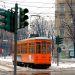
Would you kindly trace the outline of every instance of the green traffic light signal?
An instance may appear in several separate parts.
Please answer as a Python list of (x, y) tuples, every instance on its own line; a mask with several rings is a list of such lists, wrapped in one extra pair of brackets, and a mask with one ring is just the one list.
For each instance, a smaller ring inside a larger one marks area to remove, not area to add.
[(63, 37), (58, 35), (57, 37), (56, 35), (56, 44), (58, 44), (58, 45), (63, 43)]
[(60, 36), (59, 39), (59, 44), (62, 44), (63, 42), (63, 37)]
[(20, 8), (20, 28), (24, 28), (24, 27), (28, 26), (29, 22), (28, 24), (27, 18), (28, 20), (28, 15), (25, 14), (29, 12), (30, 11), (26, 8), (24, 9)]
[(0, 29), (4, 29), (5, 30), (10, 31), (10, 15), (11, 13), (10, 12), (5, 10), (6, 11), (1, 12), (0, 10), (0, 17), (1, 15), (0, 19), (0, 23), (2, 23), (2, 25), (0, 25)]
[(12, 14), (8, 11), (7, 13), (6, 11), (6, 15), (5, 20), (6, 20), (5, 25), (5, 30), (10, 31), (10, 14)]
[(3, 29), (9, 32), (14, 32), (15, 19), (15, 12), (14, 12), (11, 10), (1, 10), (0, 13), (0, 29)]

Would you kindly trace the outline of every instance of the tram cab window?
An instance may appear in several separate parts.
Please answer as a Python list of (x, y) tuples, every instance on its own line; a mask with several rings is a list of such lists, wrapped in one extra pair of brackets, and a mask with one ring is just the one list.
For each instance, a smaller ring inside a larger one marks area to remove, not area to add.
[(51, 50), (50, 46), (47, 46), (47, 53), (50, 53), (50, 48)]
[(46, 46), (43, 46), (42, 49), (42, 53), (45, 54), (46, 54)]
[(51, 42), (47, 42), (47, 53), (50, 53), (51, 47)]

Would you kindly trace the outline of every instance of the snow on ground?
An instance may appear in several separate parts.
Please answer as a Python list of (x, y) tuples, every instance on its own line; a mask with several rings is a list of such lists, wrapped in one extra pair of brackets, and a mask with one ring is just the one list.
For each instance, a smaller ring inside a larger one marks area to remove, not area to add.
[[(51, 67), (58, 68), (70, 68), (75, 67), (75, 63), (73, 62), (66, 62), (62, 63), (64, 62), (59, 62), (59, 66), (58, 67), (56, 62), (53, 62), (51, 66)], [(6, 56), (6, 58), (2, 57), (0, 57), (0, 61), (3, 61), (6, 62), (4, 61), (8, 62), (12, 62), (12, 56)]]
[(57, 63), (52, 63), (52, 67), (61, 68), (70, 68), (75, 67), (75, 63), (70, 62), (72, 63), (67, 62), (65, 63), (59, 62), (59, 66), (57, 66)]
[(0, 57), (0, 61), (3, 61), (12, 62), (12, 56), (8, 56), (4, 57)]

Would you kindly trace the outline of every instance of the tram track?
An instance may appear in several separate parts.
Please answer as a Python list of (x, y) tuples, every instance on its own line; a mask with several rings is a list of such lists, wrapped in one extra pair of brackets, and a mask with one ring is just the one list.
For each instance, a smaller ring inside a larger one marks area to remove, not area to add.
[[(0, 71), (13, 71), (14, 69), (14, 65), (12, 63), (8, 62), (6, 62), (0, 61)], [(17, 71), (22, 70), (22, 67), (17, 66)]]
[[(14, 71), (14, 66), (12, 62), (6, 62), (0, 61), (0, 71)], [(24, 67), (17, 66), (17, 70), (18, 72), (25, 71), (31, 71), (29, 72), (33, 71), (34, 71), (34, 72), (38, 70), (39, 71), (43, 71), (48, 72), (46, 71), (51, 71), (53, 70), (49, 68), (47, 69), (34, 69), (27, 67), (24, 66)]]

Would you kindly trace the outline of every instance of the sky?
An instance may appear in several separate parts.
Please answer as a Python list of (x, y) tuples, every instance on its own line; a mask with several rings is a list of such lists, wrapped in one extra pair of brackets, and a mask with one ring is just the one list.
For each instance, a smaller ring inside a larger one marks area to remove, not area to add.
[(18, 7), (21, 8), (19, 7), (24, 8), (28, 8), (29, 10), (29, 14), (32, 15), (38, 15), (49, 16), (49, 17), (54, 19), (55, 13), (55, 0), (0, 0), (0, 8), (10, 9), (15, 7), (15, 3), (18, 3)]

